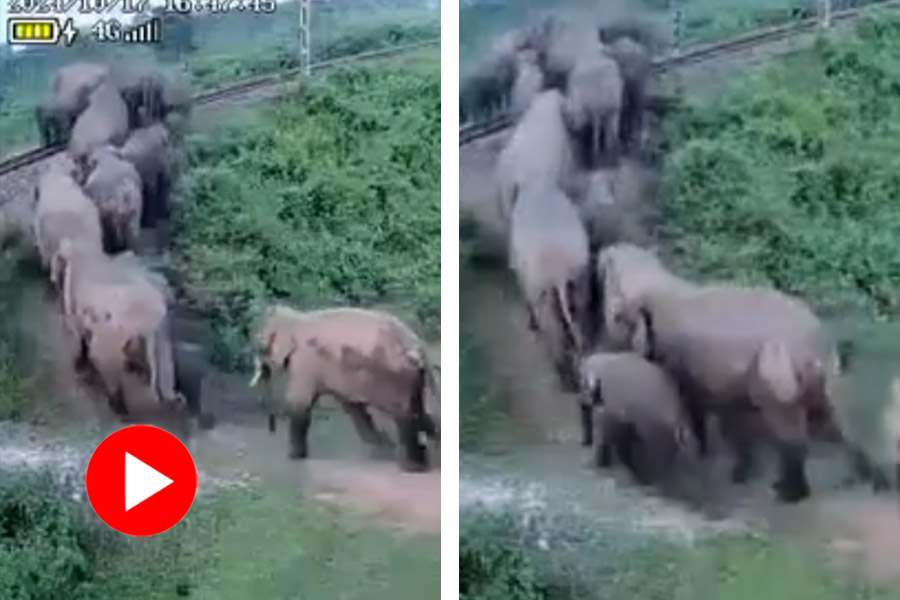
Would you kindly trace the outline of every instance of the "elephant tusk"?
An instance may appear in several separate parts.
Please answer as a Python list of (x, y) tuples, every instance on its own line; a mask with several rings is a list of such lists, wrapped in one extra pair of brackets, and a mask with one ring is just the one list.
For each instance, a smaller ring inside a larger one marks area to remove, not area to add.
[(249, 387), (255, 387), (261, 378), (262, 374), (262, 364), (260, 359), (256, 356), (254, 363), (255, 370), (252, 378), (249, 384)]

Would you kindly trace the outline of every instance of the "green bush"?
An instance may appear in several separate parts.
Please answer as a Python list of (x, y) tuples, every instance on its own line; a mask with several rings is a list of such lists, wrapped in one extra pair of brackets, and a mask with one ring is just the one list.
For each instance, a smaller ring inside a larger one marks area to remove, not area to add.
[(399, 312), (416, 317), (426, 331), (435, 332), (439, 324), (440, 276), (440, 69), (434, 53), (418, 64), (345, 67), (303, 93), (288, 98), (253, 121), (189, 141), (187, 171), (181, 190), (184, 204), (180, 212), (177, 257), (192, 297), (212, 315), (220, 335), (218, 356), (236, 365), (258, 301), (277, 299), (302, 307), (342, 304), (375, 305), (390, 304)]
[(766, 284), (807, 297), (828, 315), (845, 309), (873, 316), (898, 314), (900, 307), (900, 255), (894, 249), (900, 230), (900, 214), (896, 202), (900, 189), (900, 23), (897, 19), (865, 20), (847, 40), (820, 44), (810, 53), (771, 68), (717, 98), (693, 101), (671, 124), (668, 136), (666, 232), (675, 252), (696, 274)]
[(20, 473), (0, 470), (0, 598), (7, 600), (67, 600), (76, 597), (78, 586), (87, 579), (90, 572), (87, 532), (74, 503), (61, 498), (49, 474)]
[(9, 229), (0, 220), (0, 421), (20, 417), (24, 407), (27, 388), (27, 379), (24, 375), (24, 358), (25, 346), (19, 323), (20, 303), (19, 288), (12, 283), (20, 277), (20, 267), (22, 256), (22, 240), (17, 231)]

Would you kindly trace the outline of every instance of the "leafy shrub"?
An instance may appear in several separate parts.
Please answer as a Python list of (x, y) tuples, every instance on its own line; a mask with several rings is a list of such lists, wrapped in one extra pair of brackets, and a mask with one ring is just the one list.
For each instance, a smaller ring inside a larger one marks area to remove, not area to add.
[(64, 600), (75, 598), (78, 586), (87, 579), (90, 571), (90, 561), (87, 545), (86, 530), (74, 503), (61, 498), (48, 473), (37, 474), (0, 471), (0, 598), (7, 600)]
[(671, 245), (693, 270), (703, 275), (768, 284), (807, 297), (828, 314), (847, 309), (873, 315), (893, 315), (900, 311), (900, 256), (893, 250), (900, 231), (900, 212), (895, 205), (900, 189), (900, 95), (900, 21), (893, 19), (865, 20), (846, 41), (820, 43), (811, 53), (766, 70), (717, 99), (694, 101), (675, 120), (668, 133), (667, 196), (665, 208)]
[(388, 303), (418, 318), (427, 330), (435, 331), (439, 323), (440, 252), (440, 73), (435, 56), (413, 66), (362, 66), (337, 70), (321, 84), (285, 100), (256, 120), (189, 141), (189, 166), (181, 194), (185, 201), (179, 217), (178, 260), (186, 276), (191, 296), (213, 315), (220, 333), (219, 357), (234, 365), (240, 360), (234, 351), (243, 345), (258, 302), (279, 299), (303, 307), (343, 304), (375, 305)]
[(22, 256), (22, 240), (17, 231), (9, 228), (0, 220), (0, 420), (19, 417), (23, 408), (27, 389), (27, 381), (23, 374), (23, 354), (25, 350), (18, 319), (19, 315), (20, 299), (17, 287), (11, 284), (19, 275), (19, 267)]

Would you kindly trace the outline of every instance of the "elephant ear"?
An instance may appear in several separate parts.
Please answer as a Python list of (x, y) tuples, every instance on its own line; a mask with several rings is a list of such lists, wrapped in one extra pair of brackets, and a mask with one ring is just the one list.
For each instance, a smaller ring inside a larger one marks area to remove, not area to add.
[(761, 400), (771, 399), (783, 405), (794, 403), (798, 398), (801, 388), (788, 347), (782, 340), (768, 340), (760, 348), (755, 358), (751, 373), (751, 392), (753, 396)]
[(288, 367), (290, 357), (296, 349), (297, 345), (293, 333), (285, 331), (275, 330), (269, 334), (266, 344), (266, 348), (265, 352), (271, 362), (279, 367), (284, 368)]

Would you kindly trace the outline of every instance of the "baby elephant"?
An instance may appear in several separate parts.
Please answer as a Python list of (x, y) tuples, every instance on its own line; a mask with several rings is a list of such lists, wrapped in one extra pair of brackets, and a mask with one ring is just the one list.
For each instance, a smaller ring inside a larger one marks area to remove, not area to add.
[(679, 459), (696, 457), (696, 445), (676, 385), (661, 368), (636, 354), (622, 352), (618, 353), (597, 353), (583, 359), (581, 365), (583, 446), (595, 445), (595, 459), (598, 467), (611, 467), (615, 455), (642, 484), (659, 483), (676, 468)]
[(111, 253), (127, 250), (136, 250), (140, 227), (140, 220), (143, 202), (141, 189), (142, 183), (140, 176), (134, 166), (120, 157), (114, 147), (107, 145), (95, 149), (88, 162), (90, 173), (84, 185), (84, 190), (97, 206), (100, 215), (105, 249)]

